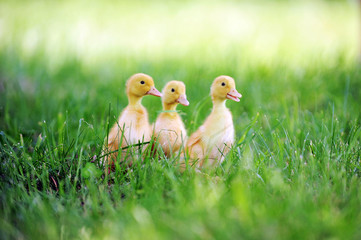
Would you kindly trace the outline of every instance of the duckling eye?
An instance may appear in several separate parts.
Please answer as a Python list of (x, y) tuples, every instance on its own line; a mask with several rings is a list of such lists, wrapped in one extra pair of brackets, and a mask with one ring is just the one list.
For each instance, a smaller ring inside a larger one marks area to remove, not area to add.
[(143, 84), (146, 82), (142, 81), (139, 83)]
[(221, 85), (224, 86), (226, 85), (223, 81)]
[(175, 92), (175, 89), (173, 88), (170, 90), (173, 92)]

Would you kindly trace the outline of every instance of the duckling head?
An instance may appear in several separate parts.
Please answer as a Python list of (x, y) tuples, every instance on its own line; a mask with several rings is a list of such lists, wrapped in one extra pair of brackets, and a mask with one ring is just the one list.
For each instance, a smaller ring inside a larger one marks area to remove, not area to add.
[(234, 101), (239, 102), (242, 95), (236, 90), (235, 86), (235, 82), (233, 78), (228, 76), (223, 75), (218, 77), (214, 80), (214, 81), (211, 87), (211, 93), (212, 99), (213, 101), (217, 100), (222, 101), (229, 99)]
[(159, 97), (163, 96), (162, 95), (154, 86), (154, 82), (152, 78), (148, 75), (142, 73), (139, 73), (132, 75), (128, 80), (126, 84), (126, 91), (128, 96), (141, 97), (145, 96), (146, 95), (153, 95)]
[(162, 93), (163, 95), (162, 99), (164, 107), (166, 105), (176, 105), (179, 103), (185, 106), (186, 106), (190, 105), (186, 97), (186, 88), (184, 83), (180, 81), (176, 81), (175, 80), (168, 82), (163, 89)]

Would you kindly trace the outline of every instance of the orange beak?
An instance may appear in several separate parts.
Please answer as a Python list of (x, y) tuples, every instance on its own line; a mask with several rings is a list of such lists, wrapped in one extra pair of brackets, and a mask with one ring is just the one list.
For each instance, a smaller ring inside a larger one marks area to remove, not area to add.
[(239, 97), (240, 98), (243, 96), (234, 88), (228, 93), (227, 94), (227, 99), (233, 100), (234, 101), (238, 102), (240, 101)]
[(162, 97), (162, 95), (154, 86), (152, 87), (151, 88), (146, 94), (147, 95), (151, 95), (159, 97)]
[(185, 94), (181, 94), (177, 100), (177, 102), (185, 106), (188, 106), (189, 105), (189, 101), (187, 99)]

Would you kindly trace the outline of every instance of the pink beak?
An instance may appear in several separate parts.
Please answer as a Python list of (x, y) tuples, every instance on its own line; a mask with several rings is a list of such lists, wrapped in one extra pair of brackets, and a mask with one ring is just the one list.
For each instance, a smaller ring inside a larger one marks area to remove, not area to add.
[(189, 101), (187, 99), (185, 94), (181, 94), (177, 100), (177, 102), (185, 106), (188, 106), (189, 105)]
[(152, 87), (151, 88), (146, 94), (147, 95), (151, 95), (159, 97), (162, 97), (162, 95), (154, 86)]
[(233, 100), (234, 101), (238, 102), (240, 101), (239, 97), (240, 98), (243, 96), (234, 88), (228, 93), (227, 94), (227, 99)]

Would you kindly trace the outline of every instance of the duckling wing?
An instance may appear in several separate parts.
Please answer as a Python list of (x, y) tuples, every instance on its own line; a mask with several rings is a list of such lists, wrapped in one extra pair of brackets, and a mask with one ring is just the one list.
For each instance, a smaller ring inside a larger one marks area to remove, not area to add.
[(198, 166), (202, 166), (205, 155), (206, 147), (203, 141), (204, 128), (202, 125), (200, 128), (189, 137), (187, 144), (187, 149), (189, 153), (190, 158), (190, 162), (192, 165), (194, 164)]
[(190, 148), (194, 147), (197, 143), (198, 145), (202, 139), (201, 131), (199, 130), (198, 130), (192, 134), (189, 138), (187, 142), (187, 147)]

